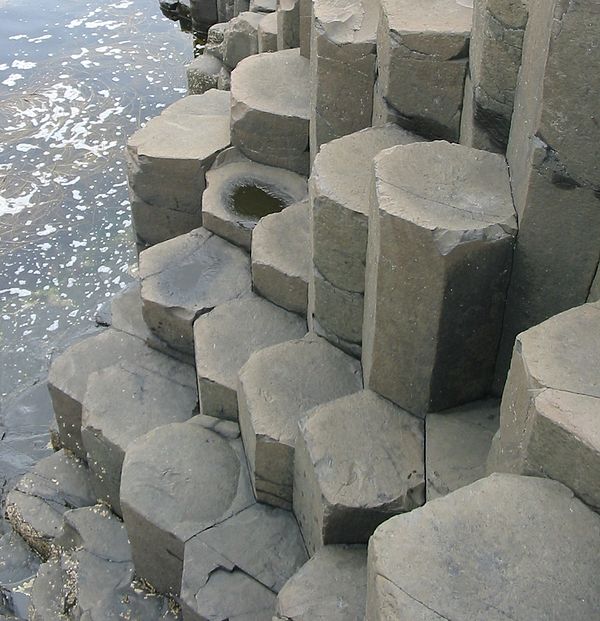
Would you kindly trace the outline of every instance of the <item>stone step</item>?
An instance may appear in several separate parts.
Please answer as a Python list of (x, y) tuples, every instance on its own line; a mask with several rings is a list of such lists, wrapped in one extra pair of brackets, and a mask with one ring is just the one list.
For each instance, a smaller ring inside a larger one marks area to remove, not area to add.
[(121, 506), (137, 574), (161, 592), (179, 596), (181, 586), (185, 545), (195, 536), (230, 518), (255, 503), (237, 426), (233, 423), (209, 417), (198, 416), (184, 423), (175, 423), (158, 428), (139, 438), (128, 446), (122, 472), (121, 485)]
[(181, 595), (180, 599), (186, 621), (204, 621), (208, 619), (244, 619), (271, 620), (277, 595), (283, 586), (307, 560), (304, 544), (294, 517), (290, 512), (257, 504), (253, 505), (221, 523), (198, 534), (186, 544)]
[(278, 51), (278, 22), (277, 13), (272, 12), (265, 16), (261, 21), (258, 28), (258, 53), (273, 52)]
[(475, 402), (436, 414), (428, 414), (425, 420), (426, 440), (426, 497), (428, 502), (472, 483), (486, 476), (486, 463), (493, 436), (499, 426), (499, 402), (495, 399)]
[(223, 48), (223, 62), (231, 71), (244, 59), (258, 53), (258, 28), (263, 16), (261, 13), (250, 12), (246, 9), (228, 22), (228, 26), (224, 31)]
[(284, 310), (259, 297), (250, 297), (246, 299), (233, 301), (216, 307), (213, 311), (202, 316), (194, 323), (194, 343), (201, 414), (233, 420), (238, 419), (237, 391), (239, 371), (254, 352), (278, 343), (299, 338), (306, 334), (306, 322), (299, 316)]
[(218, 81), (221, 71), (224, 67), (223, 63), (220, 59), (206, 52), (196, 58), (186, 66), (186, 72), (188, 87), (188, 93), (191, 95), (200, 95), (211, 89), (218, 89)]
[(195, 374), (192, 367), (156, 354), (153, 359), (159, 356), (165, 359), (162, 368), (155, 365), (145, 368), (143, 360), (109, 366), (89, 376), (82, 409), (82, 440), (92, 478), (93, 489), (97, 499), (108, 503), (117, 514), (121, 516), (120, 499), (121, 470), (127, 448), (131, 442), (155, 428), (166, 424), (185, 421), (197, 413), (198, 397)]
[(500, 429), (494, 439), (488, 466), (491, 471), (502, 471), (548, 477), (558, 480), (571, 488), (577, 496), (596, 510), (600, 509), (600, 302), (578, 307), (557, 315), (519, 335), (515, 344), (510, 370), (501, 405)]
[(253, 231), (252, 242), (252, 280), (254, 290), (262, 296), (281, 307), (306, 316), (308, 300), (308, 284), (310, 269), (310, 220), (309, 205), (307, 201), (303, 202), (290, 206), (278, 214), (273, 214), (262, 219)]
[(62, 531), (64, 514), (67, 510), (91, 505), (95, 503), (89, 472), (85, 463), (62, 450), (39, 461), (30, 472), (23, 476), (9, 493), (6, 499), (6, 515), (15, 530), (43, 559), (47, 559), (55, 550), (55, 539)]
[(248, 295), (251, 291), (250, 260), (245, 252), (203, 228), (199, 228), (187, 234), (157, 245), (142, 252), (139, 259), (139, 267), (144, 320), (154, 334), (173, 349), (193, 355), (193, 323), (200, 316), (222, 303)]
[(465, 487), (408, 514), (392, 518), (378, 528), (369, 543), (366, 620), (373, 621), (396, 619), (570, 619), (582, 621), (595, 618), (600, 610), (600, 516), (590, 510), (560, 483), (538, 478), (496, 474)]
[(442, 410), (485, 397), (491, 389), (516, 232), (516, 220), (506, 162), (502, 156), (441, 141), (391, 147), (375, 158), (374, 186), (369, 223), (362, 359), (366, 386), (411, 412), (420, 415)]
[(307, 195), (307, 186), (306, 179), (294, 172), (257, 163), (250, 160), (234, 147), (222, 153), (206, 176), (207, 186), (202, 199), (203, 226), (223, 238), (250, 251), (253, 229), (261, 218), (272, 213), (277, 213), (294, 203), (304, 200)]
[(458, 141), (459, 134), (465, 77), (467, 72), (470, 35), (473, 9), (468, 2), (458, 2), (454, 0), (429, 0), (415, 4), (412, 0), (381, 0), (381, 15), (377, 35), (377, 67), (380, 99), (396, 113), (396, 117), (404, 127), (430, 138)]
[(188, 232), (201, 225), (201, 198), (205, 185), (205, 173), (212, 164), (216, 155), (228, 146), (230, 141), (229, 118), (229, 93), (213, 90), (200, 95), (192, 95), (172, 105), (131, 136), (127, 144), (127, 166), (133, 224), (138, 243), (142, 247), (155, 244)]
[(298, 422), (310, 409), (338, 398), (362, 390), (362, 380), (360, 364), (322, 339), (311, 334), (303, 339), (281, 343), (254, 353), (240, 371), (238, 393), (239, 420), (254, 491), (258, 501), (290, 509), (292, 498), (294, 459), (294, 449), (298, 432)]
[(156, 621), (163, 620), (176, 621), (181, 619), (172, 601), (149, 591), (135, 579), (129, 544), (124, 526), (104, 505), (66, 511), (64, 531), (59, 541), (61, 547), (57, 555), (41, 566), (32, 588), (30, 620), (47, 621), (85, 619), (142, 619), (146, 621)]
[(321, 549), (289, 580), (280, 592), (277, 600), (276, 613), (272, 621), (363, 621), (365, 611), (367, 572), (367, 556), (365, 546), (331, 545)]
[(309, 412), (299, 423), (300, 430), (295, 446), (293, 509), (301, 528), (309, 553), (313, 554), (325, 545), (341, 543), (366, 543), (376, 527), (391, 516), (412, 510), (425, 502), (424, 426), (422, 421), (370, 391), (362, 391), (317, 407)]
[(350, 3), (340, 3), (333, 0), (312, 0), (311, 22), (310, 79), (311, 102), (310, 139), (311, 155), (313, 159), (323, 144), (371, 125), (376, 63), (376, 36), (380, 3), (375, 0), (356, 0)]
[(309, 92), (306, 86), (309, 79), (309, 61), (301, 56), (297, 48), (273, 53), (259, 54), (246, 59), (233, 71), (231, 78), (231, 142), (249, 158), (260, 163), (289, 169), (304, 175), (308, 175), (309, 167), (308, 133), (309, 127)]

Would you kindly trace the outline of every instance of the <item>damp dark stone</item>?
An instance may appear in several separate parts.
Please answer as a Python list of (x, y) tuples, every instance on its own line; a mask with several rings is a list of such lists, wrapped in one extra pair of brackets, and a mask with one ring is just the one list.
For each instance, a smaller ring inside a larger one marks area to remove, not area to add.
[(230, 208), (236, 214), (252, 220), (257, 221), (267, 215), (280, 212), (286, 207), (286, 203), (284, 199), (267, 190), (256, 185), (248, 184), (236, 186), (230, 197)]

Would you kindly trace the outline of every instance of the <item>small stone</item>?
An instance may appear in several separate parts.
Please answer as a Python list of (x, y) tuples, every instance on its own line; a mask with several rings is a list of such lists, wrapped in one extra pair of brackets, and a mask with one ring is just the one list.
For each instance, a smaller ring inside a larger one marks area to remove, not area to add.
[(217, 89), (218, 76), (223, 64), (221, 60), (205, 52), (205, 53), (199, 56), (186, 66), (186, 71), (188, 86), (188, 94), (201, 94), (211, 89)]

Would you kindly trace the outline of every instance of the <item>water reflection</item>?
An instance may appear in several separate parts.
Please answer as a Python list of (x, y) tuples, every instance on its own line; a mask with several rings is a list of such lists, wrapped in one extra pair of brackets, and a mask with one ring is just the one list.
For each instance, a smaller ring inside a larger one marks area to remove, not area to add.
[(117, 0), (112, 2), (65, 0), (0, 0), (0, 187), (0, 396), (4, 397), (31, 383), (45, 370), (51, 351), (88, 327), (99, 305), (130, 280), (129, 267), (134, 262), (124, 165), (122, 154), (127, 135), (185, 92), (185, 63), (192, 59), (191, 39), (161, 15), (157, 0)]

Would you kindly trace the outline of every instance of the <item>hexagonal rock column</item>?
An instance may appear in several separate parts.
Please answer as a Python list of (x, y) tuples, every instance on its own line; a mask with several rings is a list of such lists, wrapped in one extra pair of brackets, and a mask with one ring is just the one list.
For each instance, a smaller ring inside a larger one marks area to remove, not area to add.
[(185, 423), (176, 423), (155, 429), (129, 445), (123, 466), (121, 486), (121, 505), (137, 574), (149, 582), (160, 591), (176, 595), (180, 592), (185, 544), (196, 535), (220, 523), (254, 503), (242, 447), (236, 426), (227, 422), (200, 416)]
[(243, 251), (201, 227), (187, 234), (155, 246), (141, 253), (139, 263), (144, 318), (149, 328), (161, 339), (174, 349), (193, 354), (193, 324), (196, 319), (216, 306), (227, 301), (243, 297), (250, 292), (251, 286), (249, 258)]
[(298, 49), (293, 49), (264, 54), (258, 54), (243, 61), (232, 74), (231, 89), (231, 128), (232, 144), (237, 147), (248, 157), (256, 162), (289, 169), (304, 175), (308, 175), (309, 165), (308, 140), (309, 120), (309, 97), (308, 93), (309, 67), (308, 60), (300, 56)]
[(405, 127), (427, 137), (458, 140), (462, 106), (464, 84), (468, 61), (469, 37), (472, 20), (472, 11), (465, 3), (454, 0), (427, 0), (417, 3), (410, 0), (382, 0), (381, 13), (377, 38), (377, 62), (381, 94), (387, 104), (397, 112), (400, 123)]
[(392, 518), (377, 529), (369, 544), (367, 600), (367, 621), (381, 621), (395, 619), (574, 619), (583, 620), (595, 618), (600, 607), (600, 516), (591, 511), (564, 486), (554, 481), (510, 475), (493, 475), (407, 514)]
[(252, 278), (254, 291), (279, 306), (306, 316), (308, 295), (308, 283), (310, 268), (310, 250), (309, 209), (308, 200), (288, 207), (278, 214), (273, 214), (262, 218), (254, 230), (252, 238)]
[(6, 514), (14, 529), (45, 559), (51, 555), (54, 547), (54, 540), (62, 533), (64, 513), (70, 509), (92, 505), (95, 501), (88, 470), (84, 463), (63, 450), (39, 461), (30, 472), (23, 476), (6, 498)]
[(195, 95), (175, 104), (130, 137), (127, 144), (127, 165), (133, 224), (140, 245), (152, 245), (188, 232), (201, 225), (201, 198), (205, 185), (205, 172), (212, 164), (216, 155), (229, 145), (228, 93), (210, 91), (202, 95)]
[(222, 153), (217, 159), (213, 167), (206, 175), (207, 187), (202, 198), (204, 227), (225, 239), (250, 251), (253, 229), (263, 216), (278, 212), (292, 204), (305, 199), (307, 194), (306, 178), (290, 171), (252, 162), (236, 149), (232, 148)]
[(181, 601), (186, 621), (204, 621), (210, 619), (271, 619), (277, 594), (288, 579), (305, 563), (307, 556), (297, 524), (293, 516), (287, 511), (255, 504), (222, 523), (199, 534), (186, 544), (181, 595)]
[(528, 0), (514, 0), (510, 2), (503, 0), (476, 0), (474, 4), (473, 21), (469, 52), (469, 71), (470, 77), (465, 86), (465, 104), (461, 121), (461, 143), (471, 147), (504, 152), (508, 141), (518, 74), (521, 63), (523, 39), (528, 16)]
[(486, 476), (486, 463), (493, 437), (499, 426), (499, 402), (493, 399), (472, 403), (436, 414), (430, 414), (425, 418), (426, 441), (426, 493), (427, 501), (443, 496)]
[(409, 511), (423, 504), (425, 500), (424, 445), (423, 422), (370, 391), (363, 391), (314, 408), (299, 422), (300, 430), (295, 448), (293, 510), (298, 519), (308, 550), (312, 554), (324, 545), (336, 543), (366, 543), (377, 526), (393, 515)]
[(93, 372), (125, 360), (136, 360), (148, 351), (143, 341), (130, 335), (110, 329), (75, 343), (53, 360), (49, 370), (48, 387), (54, 408), (61, 445), (82, 459), (86, 456), (81, 437), (82, 405), (89, 375)]
[(298, 48), (300, 44), (299, 23), (300, 25), (300, 0), (279, 0), (277, 10), (277, 46), (279, 50), (294, 48)]
[(224, 36), (229, 27), (229, 21), (222, 23), (216, 23), (209, 28), (206, 37), (206, 42), (204, 52), (222, 61), (223, 60), (224, 44)]
[(368, 230), (369, 201), (372, 181), (372, 160), (381, 150), (400, 144), (409, 144), (423, 139), (394, 125), (378, 128), (370, 128), (345, 136), (323, 146), (315, 159), (309, 183), (312, 221), (312, 261), (315, 268), (311, 290), (309, 316), (315, 331), (349, 353), (360, 356), (360, 346), (362, 339), (363, 299)]
[(371, 125), (373, 89), (375, 77), (376, 39), (379, 3), (371, 0), (354, 0), (350, 3), (337, 4), (331, 0), (314, 0), (312, 8), (310, 82), (311, 94), (310, 148), (313, 160), (322, 144)]
[(272, 621), (360, 621), (364, 619), (366, 592), (366, 549), (362, 546), (331, 545), (322, 549), (301, 568), (286, 584), (280, 592), (277, 600), (276, 613)]
[(186, 66), (186, 72), (189, 94), (202, 94), (209, 90), (218, 88), (218, 77), (223, 66), (223, 64), (221, 60), (205, 52), (196, 58)]
[(229, 27), (224, 31), (223, 50), (223, 61), (229, 69), (234, 69), (241, 60), (258, 53), (258, 27), (264, 15), (246, 11), (229, 21)]
[(590, 88), (596, 92), (600, 86), (597, 68), (600, 64), (600, 48), (597, 37), (600, 26), (600, 14), (595, 3), (550, 1), (530, 3), (530, 12), (523, 50), (523, 57), (507, 154), (516, 208), (519, 218), (519, 229), (507, 302), (504, 330), (498, 362), (498, 391), (502, 389), (517, 334), (561, 312), (585, 302), (597, 271), (600, 255), (598, 236), (600, 229), (599, 189), (600, 185), (600, 127), (596, 119), (596, 108), (587, 105)]
[(225, 303), (198, 319), (194, 325), (194, 340), (197, 376), (200, 399), (200, 410), (202, 414), (233, 420), (238, 419), (237, 390), (239, 371), (247, 361), (251, 354), (264, 348), (278, 343), (303, 337), (307, 333), (306, 322), (297, 315), (286, 311), (258, 297)]
[(312, 12), (313, 0), (299, 0), (299, 28), (300, 52), (303, 57), (310, 59), (311, 38), (312, 20)]
[(499, 433), (495, 438), (489, 461), (489, 469), (549, 477), (565, 483), (582, 499), (596, 509), (600, 509), (600, 438), (598, 434), (598, 423), (600, 415), (600, 303), (585, 305), (560, 314), (521, 334), (517, 338), (510, 370), (502, 401)]
[(298, 432), (298, 422), (309, 409), (362, 389), (362, 382), (360, 364), (322, 339), (314, 336), (308, 336), (303, 339), (279, 344), (254, 353), (239, 372), (238, 402), (240, 426), (254, 490), (258, 501), (286, 508), (291, 508), (294, 464), (294, 449)]
[(502, 156), (443, 142), (434, 142), (395, 147), (382, 152), (375, 160), (375, 176), (369, 232), (363, 339), (363, 362), (366, 385), (411, 412), (420, 415), (458, 405), (484, 396), (490, 388), (501, 327), (516, 224), (506, 163)]
[(121, 516), (120, 499), (120, 486), (122, 465), (128, 445), (134, 440), (159, 426), (187, 420), (196, 413), (198, 398), (194, 372), (192, 367), (173, 360), (164, 365), (159, 371), (134, 364), (122, 364), (111, 366), (90, 375), (83, 403), (82, 438), (92, 478), (93, 487), (97, 499), (108, 502), (117, 514)]
[(258, 30), (258, 53), (273, 52), (278, 51), (277, 36), (278, 22), (276, 13), (269, 13), (268, 15), (264, 16), (259, 25)]

